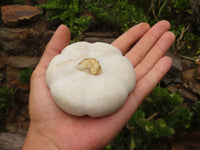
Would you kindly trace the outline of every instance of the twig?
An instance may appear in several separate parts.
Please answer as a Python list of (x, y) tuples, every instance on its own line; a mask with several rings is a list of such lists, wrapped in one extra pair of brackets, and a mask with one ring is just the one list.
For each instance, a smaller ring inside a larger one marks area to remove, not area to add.
[(152, 9), (152, 13), (153, 15), (155, 20), (158, 22), (158, 19), (155, 12), (154, 5), (153, 1), (152, 1), (147, 14), (149, 14)]
[(151, 4), (147, 12), (147, 14), (149, 14), (152, 8), (153, 1), (152, 3), (151, 1)]
[(188, 60), (194, 62), (195, 62), (195, 59), (194, 59), (190, 57), (179, 54), (179, 56), (183, 59)]
[(152, 114), (151, 116), (146, 119), (149, 120), (149, 121), (158, 115), (157, 111), (156, 113)]
[(181, 32), (180, 39), (182, 39), (184, 35), (185, 32), (189, 29), (190, 25), (189, 24), (186, 28), (185, 26)]
[(135, 127), (133, 126), (129, 126), (127, 123), (126, 127), (127, 129), (133, 132), (135, 129)]
[(160, 17), (160, 15), (168, 0), (165, 0), (161, 6), (160, 8), (157, 16)]
[(154, 17), (157, 22), (159, 21), (155, 13), (154, 4), (152, 2), (152, 12)]
[(176, 46), (178, 47), (178, 51), (182, 49), (184, 46), (186, 42), (187, 41), (183, 41), (181, 45), (180, 46)]
[[(157, 111), (156, 113), (154, 113), (149, 117), (146, 119), (150, 121), (152, 119), (157, 116), (158, 116), (158, 115)], [(135, 127), (133, 126), (129, 126), (127, 123), (126, 127), (127, 129), (133, 132), (135, 129)]]
[(183, 39), (185, 32), (189, 29), (190, 25), (189, 24), (186, 28), (186, 26), (183, 28), (179, 37), (177, 40), (177, 45), (176, 43), (177, 47), (178, 52), (179, 51), (184, 47), (185, 43), (186, 42), (182, 42), (181, 46), (179, 46), (181, 42), (182, 38)]

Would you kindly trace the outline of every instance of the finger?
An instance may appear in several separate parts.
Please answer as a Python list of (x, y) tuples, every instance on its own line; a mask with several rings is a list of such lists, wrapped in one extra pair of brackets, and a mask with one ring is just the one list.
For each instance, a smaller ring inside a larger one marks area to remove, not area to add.
[(50, 41), (47, 45), (47, 46), (41, 59), (41, 61), (40, 61), (38, 66), (43, 68), (45, 69), (47, 68), (49, 63), (52, 59), (52, 58), (60, 53), (63, 49), (65, 47), (69, 44), (71, 36), (70, 35), (70, 31), (67, 26), (63, 25), (60, 25), (54, 34)]
[(124, 118), (126, 122), (127, 121), (128, 121), (134, 112), (135, 111), (136, 111), (139, 106), (146, 97), (160, 81), (170, 68), (172, 63), (172, 59), (166, 56), (161, 58), (149, 72), (149, 73), (145, 75), (142, 79), (138, 81), (133, 92), (130, 94), (125, 104), (121, 109), (123, 110), (119, 111), (118, 110), (119, 116), (117, 117)]
[(152, 47), (155, 44), (162, 34), (168, 30), (169, 30), (170, 26), (169, 22), (165, 21), (160, 21), (151, 28), (138, 42), (126, 55), (126, 57), (130, 60), (133, 65), (134, 66), (135, 66), (140, 63), (140, 62), (145, 56)]
[[(149, 73), (145, 75), (142, 79), (138, 81), (136, 86), (135, 89), (134, 93), (130, 95), (130, 100), (134, 95), (135, 101), (137, 101), (137, 107), (142, 102), (142, 98), (143, 100), (152, 90), (160, 81), (163, 77), (168, 71), (170, 68), (172, 64), (172, 59), (166, 56), (164, 57), (162, 57), (149, 72)], [(141, 91), (143, 91), (143, 94), (141, 94)]]
[(140, 80), (146, 73), (148, 73), (155, 64), (167, 51), (170, 47), (172, 43), (173, 43), (175, 39), (175, 35), (172, 32), (168, 31), (169, 32), (165, 32), (157, 42), (152, 48), (150, 51), (140, 63), (140, 64), (137, 65), (135, 69), (136, 75), (136, 81)]
[(114, 41), (111, 44), (121, 50), (124, 55), (138, 39), (139, 39), (149, 30), (150, 26), (146, 23), (141, 23), (131, 28), (127, 31)]

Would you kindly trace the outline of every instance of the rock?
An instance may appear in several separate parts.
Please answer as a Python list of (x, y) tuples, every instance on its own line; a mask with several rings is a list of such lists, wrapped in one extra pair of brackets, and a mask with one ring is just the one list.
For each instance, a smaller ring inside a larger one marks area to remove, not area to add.
[[(26, 51), (30, 49), (30, 47), (27, 43), (25, 39), (27, 39), (28, 31), (28, 30), (24, 28), (25, 29), (14, 29), (1, 27), (0, 30), (0, 47), (4, 48), (2, 50), (5, 52), (10, 53), (8, 54), (19, 55), (25, 53)], [(7, 42), (8, 41), (10, 42)]]
[(34, 21), (38, 18), (41, 13), (42, 15), (42, 10), (40, 8), (27, 5), (5, 5), (7, 6), (2, 6), (1, 9), (2, 19), (4, 23), (8, 26), (13, 27), (18, 26), (20, 24), (25, 22), (26, 21)]
[(34, 6), (38, 4), (36, 0), (25, 0), (24, 3), (25, 5), (29, 5)]
[(167, 86), (167, 90), (169, 90), (171, 92), (178, 92), (179, 91), (184, 99), (188, 100), (189, 101), (194, 102), (198, 101), (198, 96), (190, 90), (187, 89), (183, 87), (179, 84), (169, 84), (171, 85)]
[[(16, 101), (24, 103), (28, 103), (29, 99), (29, 90), (19, 90), (15, 93), (15, 97)], [(29, 87), (30, 86), (26, 87), (29, 88)]]
[(181, 59), (172, 52), (170, 51), (169, 50), (166, 54), (166, 56), (170, 57), (172, 60), (173, 61), (172, 66), (168, 72), (164, 77), (161, 82), (164, 83), (165, 86), (167, 86), (172, 83), (181, 83), (182, 81), (181, 77), (182, 69), (182, 64)]
[[(28, 91), (30, 88), (29, 84), (22, 83), (17, 80), (19, 79), (14, 80), (16, 79), (11, 80), (10, 82), (6, 81), (9, 83), (6, 83), (10, 86), (9, 87), (15, 88), (19, 90)], [(24, 99), (27, 97), (22, 98)], [(23, 101), (25, 100), (20, 100)]]
[(24, 122), (26, 119), (24, 115), (18, 114), (17, 115), (16, 119), (20, 122)]
[(6, 123), (6, 130), (10, 132), (11, 133), (15, 133), (26, 134), (26, 133), (28, 130), (30, 122), (29, 111), (28, 107), (28, 103), (25, 104), (21, 103), (17, 103), (16, 101), (16, 103), (18, 107), (16, 108), (17, 110), (15, 114), (14, 113), (14, 117), (11, 118), (11, 122), (9, 119)]
[(112, 38), (116, 38), (120, 35), (116, 32), (86, 32), (85, 35), (87, 37), (99, 37)]
[(47, 44), (50, 40), (54, 33), (54, 31), (50, 30), (49, 30), (45, 32), (41, 39), (41, 42), (40, 47), (41, 51), (40, 51), (39, 55), (42, 55), (47, 45)]
[(56, 30), (61, 23), (62, 25), (62, 21), (58, 18), (48, 21), (47, 28), (47, 29), (52, 30)]
[(171, 92), (177, 92), (179, 90), (176, 85), (172, 84), (168, 86), (167, 89), (168, 90)]
[(0, 27), (0, 49), (2, 46), (2, 51), (7, 53), (9, 55), (18, 55), (35, 56), (39, 56), (40, 53), (41, 55), (41, 41), (44, 34), (47, 30), (47, 25), (46, 21), (41, 20), (26, 27), (16, 28), (12, 28)]
[(189, 87), (191, 91), (199, 95), (200, 95), (200, 82), (199, 82), (195, 80), (194, 80), (190, 82), (189, 83)]
[(182, 81), (180, 75), (174, 76), (168, 73), (169, 74), (167, 74), (162, 78), (161, 83), (162, 83), (166, 86), (167, 86), (174, 83), (177, 84), (181, 83)]
[(0, 52), (0, 69), (2, 69), (5, 65), (5, 63), (7, 56), (4, 52)]
[(200, 75), (196, 75), (197, 69), (198, 68), (192, 68), (194, 69), (190, 69), (188, 70), (183, 72), (182, 75), (183, 81), (183, 85), (188, 89), (192, 91), (192, 92), (197, 94), (200, 95), (200, 82), (194, 78), (198, 78), (199, 76)]
[(38, 4), (45, 4), (46, 2), (46, 0), (36, 0)]
[(180, 58), (172, 52), (170, 51), (169, 50), (166, 54), (166, 56), (169, 56), (172, 60), (173, 61), (172, 66), (169, 71), (168, 73), (173, 74), (171, 75), (176, 75), (181, 73), (182, 71), (182, 63)]
[(184, 72), (185, 71), (196, 67), (195, 63), (191, 61), (184, 59), (180, 60), (182, 61), (182, 71)]
[(195, 63), (198, 65), (200, 65), (200, 55), (196, 58)]
[(40, 59), (40, 57), (35, 57), (19, 56), (9, 56), (6, 61), (5, 64), (6, 64), (12, 67), (17, 68), (23, 68), (32, 67), (36, 67), (36, 66), (38, 63)]
[(190, 91), (191, 90), (187, 90), (187, 89), (182, 87), (180, 90), (179, 90), (183, 98), (190, 101), (194, 102), (198, 101), (198, 96)]
[(35, 6), (36, 5), (40, 5), (46, 3), (46, 0), (25, 0), (24, 3), (24, 4), (29, 5)]
[(3, 79), (4, 77), (4, 74), (0, 72), (0, 83)]
[(18, 81), (19, 72), (22, 70), (8, 66), (6, 66), (5, 71), (5, 82), (8, 87), (15, 88), (19, 90), (28, 91), (29, 89), (29, 84), (24, 84)]
[(162, 83), (166, 86), (171, 85), (169, 84), (173, 83), (173, 81), (171, 77), (168, 77), (167, 75), (163, 77), (161, 81), (161, 83)]
[(197, 69), (193, 68), (188, 70), (187, 70), (182, 73), (182, 76), (183, 80), (187, 81), (191, 81), (195, 79), (194, 78), (196, 70)]
[(18, 120), (17, 124), (20, 128), (21, 127), (22, 130), (27, 131), (28, 131), (29, 126), (30, 122), (29, 120), (24, 120), (26, 121), (21, 121), (23, 122), (19, 121)]
[(179, 137), (178, 136), (177, 140), (172, 141), (175, 142), (172, 145), (172, 150), (200, 150), (200, 130), (198, 129), (194, 130), (196, 131), (190, 131), (182, 137), (181, 138)]
[(96, 41), (101, 42), (109, 43), (109, 44), (113, 42), (115, 39), (114, 38), (110, 38), (96, 37), (85, 37), (84, 40), (85, 41), (93, 43), (94, 42), (98, 42)]
[(179, 144), (175, 144), (172, 146), (172, 150), (187, 150), (185, 149), (183, 144), (181, 144), (177, 143)]
[(193, 150), (191, 149), (198, 150), (200, 149), (200, 130), (197, 129), (197, 130), (190, 132), (184, 137), (183, 143), (188, 149), (189, 150)]
[(6, 66), (5, 71), (5, 79), (7, 83), (12, 84), (11, 82), (14, 80), (18, 80), (17, 79), (19, 75), (19, 71), (21, 70), (8, 66)]
[(195, 79), (200, 80), (200, 66), (196, 67), (195, 75)]
[(5, 133), (0, 133), (0, 146), (1, 150), (18, 150), (22, 149), (23, 144), (25, 139), (25, 135), (21, 134)]
[(116, 39), (117, 33), (115, 32), (86, 32), (85, 35), (86, 36), (82, 39), (85, 41), (94, 43), (92, 42), (100, 42), (111, 43)]
[(26, 105), (22, 107), (19, 113), (24, 116), (26, 120), (29, 119), (30, 119), (29, 114), (29, 112), (28, 105)]
[(6, 122), (9, 123), (12, 121), (14, 120), (12, 119), (14, 119), (16, 115), (18, 110), (19, 110), (19, 106), (14, 106), (16, 107), (11, 108), (8, 113), (8, 114), (5, 119)]
[(6, 130), (11, 133), (22, 134), (26, 134), (27, 133), (27, 129), (23, 128), (23, 127), (18, 125), (18, 123), (7, 123), (6, 126)]

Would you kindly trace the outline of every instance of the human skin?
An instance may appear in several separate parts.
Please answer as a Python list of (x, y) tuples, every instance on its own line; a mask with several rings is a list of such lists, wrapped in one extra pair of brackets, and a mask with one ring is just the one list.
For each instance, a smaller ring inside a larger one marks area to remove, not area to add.
[(128, 58), (135, 68), (136, 78), (136, 83), (135, 88), (132, 93), (128, 96), (127, 100), (123, 106), (116, 112), (111, 115), (99, 118), (91, 118), (87, 116), (79, 117), (71, 115), (61, 110), (54, 102), (50, 94), (50, 92), (45, 82), (45, 76), (48, 65), (52, 58), (60, 53), (64, 47), (68, 45), (70, 41), (70, 31), (66, 26), (62, 25), (58, 28), (48, 44), (42, 57), (38, 65), (34, 71), (31, 78), (29, 104), (30, 122), (30, 126), (23, 146), (23, 150), (40, 150), (44, 149), (53, 150), (93, 150), (101, 149), (112, 141), (116, 135), (120, 132), (145, 98), (159, 82), (167, 72), (171, 66), (172, 62), (170, 58), (164, 55), (170, 47), (175, 39), (174, 33), (168, 31), (170, 28), (170, 24), (166, 21), (161, 21), (151, 27), (146, 23), (141, 23), (131, 28), (114, 41), (111, 44), (120, 49), (124, 55)]

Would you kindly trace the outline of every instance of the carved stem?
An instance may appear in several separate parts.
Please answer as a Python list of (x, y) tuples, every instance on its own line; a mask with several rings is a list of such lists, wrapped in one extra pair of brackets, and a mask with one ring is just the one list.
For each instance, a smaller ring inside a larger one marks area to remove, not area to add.
[(81, 71), (83, 71), (90, 74), (95, 75), (99, 75), (101, 72), (101, 67), (98, 61), (94, 58), (86, 58), (84, 59), (78, 64), (77, 69)]

